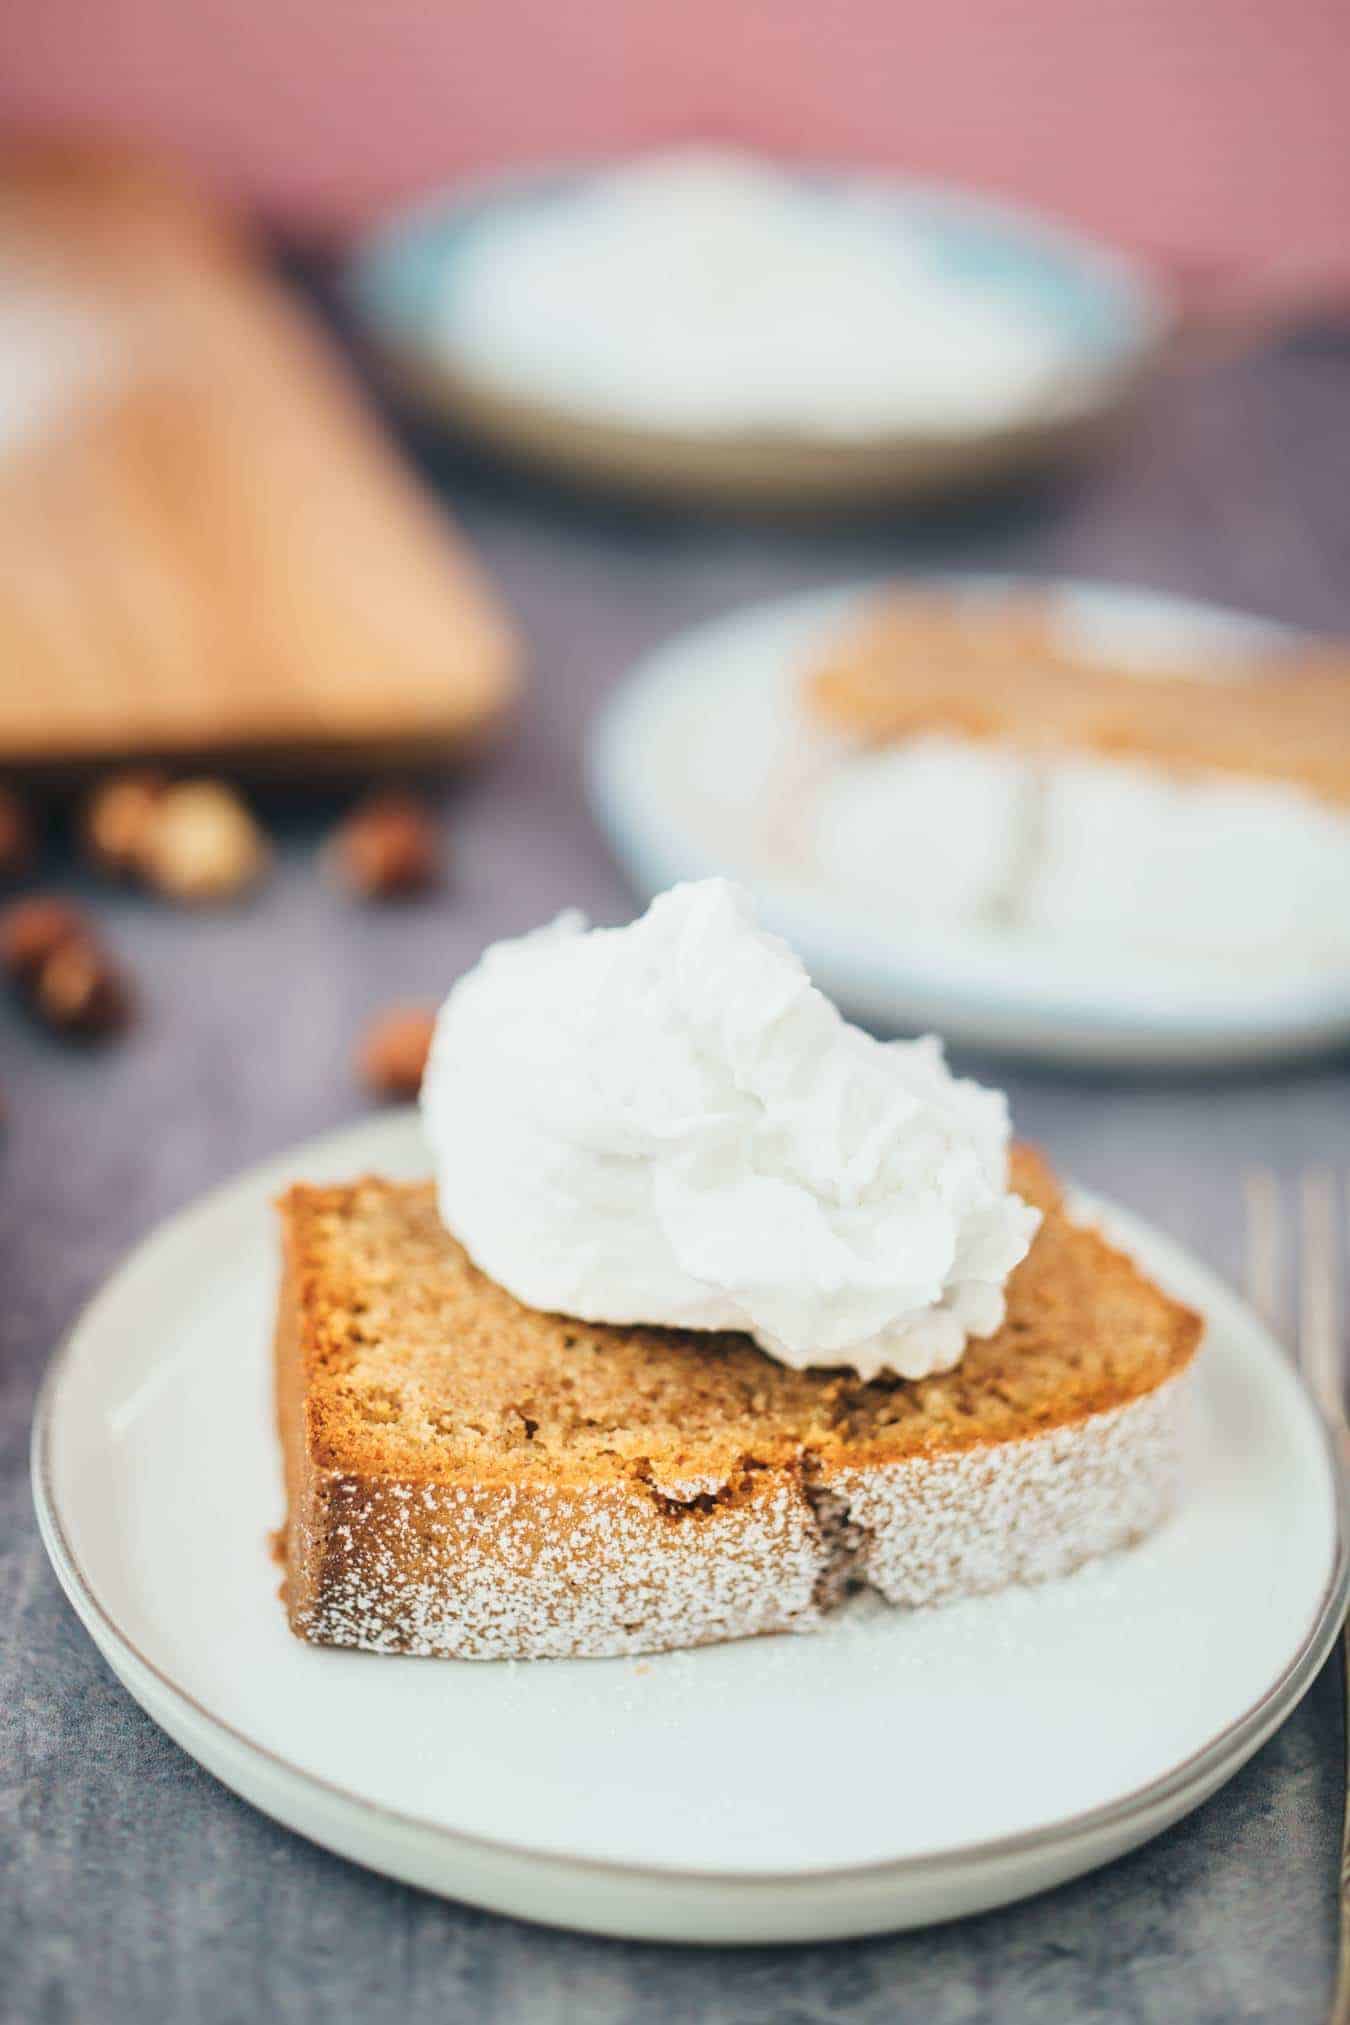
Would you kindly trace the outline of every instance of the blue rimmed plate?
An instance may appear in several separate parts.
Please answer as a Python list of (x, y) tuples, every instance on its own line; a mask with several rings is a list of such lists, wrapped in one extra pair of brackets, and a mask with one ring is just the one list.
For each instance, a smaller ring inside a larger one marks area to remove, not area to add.
[[(592, 163), (532, 170), (472, 183), (424, 201), (375, 230), (358, 250), (348, 276), (355, 310), (404, 385), (425, 408), (509, 455), (570, 475), (684, 499), (812, 506), (913, 495), (987, 481), (1085, 448), (1118, 412), (1159, 353), (1171, 323), (1163, 295), (1144, 270), (1099, 243), (1020, 208), (953, 187), (869, 175), (864, 186), (890, 210), (908, 242), (924, 245), (938, 270), (980, 286), (987, 300), (1006, 303), (1010, 321), (1032, 313), (1052, 332), (1062, 360), (1062, 375), (996, 424), (976, 428), (896, 427), (844, 437), (789, 431), (687, 431), (650, 427), (539, 395), (537, 374), (513, 378), (508, 366), (489, 361), (459, 315), (458, 281), (468, 251), (513, 218), (566, 202), (608, 165)], [(841, 179), (842, 172), (801, 170), (816, 189)], [(548, 346), (547, 319), (540, 318), (539, 344)]]

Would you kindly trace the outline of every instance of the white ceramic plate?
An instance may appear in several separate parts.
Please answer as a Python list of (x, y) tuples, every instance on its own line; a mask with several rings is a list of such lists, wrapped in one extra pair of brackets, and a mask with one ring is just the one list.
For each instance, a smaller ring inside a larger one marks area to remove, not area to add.
[[(433, 195), (390, 219), (368, 237), (351, 265), (349, 288), (355, 312), (425, 409), (473, 432), (494, 448), (563, 473), (673, 498), (821, 507), (845, 501), (901, 497), (987, 481), (1090, 445), (1122, 407), (1163, 348), (1172, 319), (1161, 293), (1143, 269), (1096, 241), (1017, 206), (951, 186), (848, 172), (851, 185), (867, 180), (906, 236), (920, 235), (942, 267), (1005, 300), (1012, 318), (1035, 312), (1055, 331), (1064, 359), (1064, 373), (1040, 402), (978, 429), (905, 428), (847, 437), (762, 431), (677, 431), (575, 410), (498, 371), (486, 376), (474, 348), (459, 341), (458, 322), (464, 250), (508, 217), (567, 201), (583, 182), (614, 164), (581, 162), (494, 175)], [(804, 180), (829, 186), (830, 170), (801, 171)]]
[[(594, 729), (589, 757), (592, 805), (644, 897), (680, 880), (726, 872), (754, 889), (764, 921), (792, 942), (823, 989), (857, 1016), (886, 1028), (936, 1029), (953, 1042), (1064, 1061), (1143, 1066), (1213, 1065), (1314, 1053), (1350, 1038), (1350, 970), (1213, 961), (1184, 964), (1161, 952), (1073, 948), (961, 925), (878, 924), (876, 915), (792, 860), (777, 817), (820, 765), (821, 744), (797, 702), (803, 673), (853, 610), (878, 589), (873, 583), (755, 606), (685, 632), (646, 659), (611, 699)], [(1276, 636), (1279, 629), (1254, 618), (1149, 592), (1083, 583), (1038, 583), (1082, 638), (1136, 662), (1144, 680), (1150, 659), (1194, 659), (1199, 681), (1215, 663)], [(1018, 587), (1010, 578), (969, 575), (938, 580), (972, 595)]]
[(1081, 1872), (1143, 1841), (1201, 1801), (1263, 1742), (1306, 1690), (1335, 1635), (1348, 1580), (1332, 1472), (1319, 1424), (1272, 1341), (1232, 1294), (1162, 1238), (1114, 1214), (1117, 1231), (1158, 1275), (1210, 1314), (1193, 1436), (1192, 1482), (1182, 1510), (1152, 1541), (1059, 1583), (926, 1612), (861, 1611), (820, 1635), (771, 1638), (642, 1660), (486, 1664), (379, 1657), (306, 1648), (285, 1627), (267, 1537), (282, 1511), (270, 1401), (270, 1322), (275, 1283), (271, 1198), (286, 1181), (423, 1170), (419, 1129), (406, 1113), (358, 1125), (246, 1175), (167, 1224), (138, 1249), (91, 1304), (53, 1363), (35, 1419), (33, 1480), (42, 1534), (66, 1593), (130, 1693), (198, 1760), (265, 1812), (346, 1856), (434, 1890), (526, 1917), (619, 1935), (734, 1942), (822, 1939), (932, 1921), (1007, 1901)]

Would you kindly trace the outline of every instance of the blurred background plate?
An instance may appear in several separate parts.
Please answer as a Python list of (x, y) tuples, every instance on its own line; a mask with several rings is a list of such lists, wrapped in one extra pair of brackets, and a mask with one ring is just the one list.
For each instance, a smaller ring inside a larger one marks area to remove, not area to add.
[[(879, 926), (874, 911), (774, 852), (766, 810), (788, 804), (811, 774), (810, 737), (796, 703), (802, 676), (819, 652), (878, 586), (857, 586), (756, 606), (686, 632), (643, 661), (601, 714), (590, 740), (590, 786), (594, 809), (637, 888), (645, 897), (678, 880), (726, 873), (754, 890), (764, 922), (791, 941), (822, 988), (854, 1015), (882, 1029), (936, 1029), (954, 1043), (1080, 1064), (1156, 1067), (1211, 1066), (1316, 1053), (1350, 1038), (1350, 971), (1214, 961), (1190, 966), (1162, 952), (1050, 943), (960, 924), (915, 923), (897, 913), (893, 928)], [(1255, 618), (1146, 591), (1081, 583), (1020, 582), (1046, 596), (1082, 639), (1143, 667), (1153, 657), (1195, 660), (1197, 679), (1212, 678), (1245, 649), (1269, 645), (1277, 630)], [(1016, 578), (967, 575), (937, 581), (977, 592), (1019, 588)]]
[[(1016, 206), (939, 184), (853, 175), (849, 187), (865, 187), (893, 211), (897, 230), (929, 247), (941, 272), (1006, 300), (1010, 322), (1030, 312), (1046, 319), (1066, 356), (1063, 383), (1032, 407), (984, 429), (904, 428), (868, 436), (725, 430), (684, 433), (602, 417), (543, 400), (502, 373), (487, 377), (456, 341), (456, 280), (469, 247), (524, 213), (567, 202), (610, 165), (591, 164), (516, 173), (461, 186), (398, 215), (369, 237), (351, 265), (350, 290), (359, 316), (405, 390), (422, 408), (512, 457), (566, 475), (681, 501), (809, 507), (920, 496), (987, 482), (1090, 448), (1159, 355), (1170, 323), (1164, 297), (1142, 269), (1101, 244)], [(812, 187), (829, 186), (828, 172), (802, 172)], [(548, 324), (541, 319), (540, 346), (549, 344)]]

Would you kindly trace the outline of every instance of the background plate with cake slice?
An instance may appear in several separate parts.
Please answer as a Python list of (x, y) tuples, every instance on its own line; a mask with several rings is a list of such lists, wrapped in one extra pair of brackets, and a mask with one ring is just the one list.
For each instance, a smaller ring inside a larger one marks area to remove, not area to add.
[(1312, 1054), (1350, 1038), (1350, 654), (1232, 612), (1143, 591), (1097, 585), (967, 576), (821, 592), (747, 609), (685, 633), (650, 656), (612, 699), (593, 732), (590, 778), (596, 812), (640, 892), (720, 871), (752, 888), (765, 921), (793, 942), (822, 986), (856, 1016), (889, 1030), (935, 1028), (957, 1043), (1093, 1064), (1197, 1066)]
[(587, 933), (577, 917), (491, 950), (446, 998), (424, 1086), (422, 1122), (400, 1113), (301, 1147), (190, 1208), (144, 1243), (95, 1299), (54, 1361), (34, 1420), (34, 1487), (43, 1536), (65, 1590), (117, 1675), (177, 1741), (247, 1799), (319, 1842), (392, 1875), (505, 1912), (612, 1934), (699, 1941), (819, 1940), (948, 1918), (1039, 1890), (1137, 1845), (1205, 1798), (1258, 1748), (1310, 1685), (1344, 1614), (1348, 1575), (1340, 1492), (1323, 1428), (1274, 1342), (1234, 1296), (1155, 1231), (1060, 1188), (1042, 1158), (1011, 1147), (1002, 1097), (951, 1077), (934, 1042), (881, 1044), (843, 1021), (730, 885), (713, 881), (666, 895), (632, 928)]

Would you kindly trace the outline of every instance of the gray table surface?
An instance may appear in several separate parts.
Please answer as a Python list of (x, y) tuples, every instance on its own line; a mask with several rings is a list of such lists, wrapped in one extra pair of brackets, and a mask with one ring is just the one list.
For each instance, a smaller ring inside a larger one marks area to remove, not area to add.
[[(800, 1950), (683, 1951), (547, 1932), (429, 1897), (348, 1865), (271, 1824), (198, 1769), (122, 1692), (62, 1599), (36, 1539), (27, 1483), (27, 1423), (47, 1353), (103, 1275), (155, 1221), (243, 1165), (363, 1110), (350, 1059), (367, 1014), (393, 996), (437, 996), (486, 941), (580, 901), (601, 918), (623, 918), (631, 903), (581, 800), (580, 767), (587, 716), (636, 655), (687, 622), (755, 597), (928, 562), (1073, 572), (1176, 589), (1350, 631), (1345, 445), (1350, 435), (1350, 345), (1327, 335), (1247, 362), (1187, 371), (1155, 389), (1116, 454), (1079, 482), (1024, 501), (933, 519), (776, 530), (577, 503), (420, 443), (415, 450), (459, 510), (529, 632), (535, 681), (519, 730), (488, 767), (442, 793), (454, 878), (442, 897), (407, 910), (354, 911), (321, 882), (314, 855), (330, 809), (282, 810), (279, 876), (255, 904), (222, 917), (187, 917), (129, 897), (91, 896), (142, 985), (143, 1018), (123, 1046), (89, 1059), (64, 1052), (0, 1008), (0, 1082), (10, 1114), (0, 1153), (0, 2010), (4, 2020), (249, 2020), (720, 2021), (720, 2025), (975, 2021), (1316, 2019), (1330, 1988), (1342, 1762), (1340, 1686), (1330, 1667), (1283, 1729), (1224, 1791), (1149, 1848), (1037, 1901), (925, 1933)], [(1020, 1124), (1080, 1178), (1136, 1207), (1232, 1275), (1239, 1267), (1238, 1167), (1256, 1154), (1290, 1173), (1309, 1160), (1346, 1162), (1350, 1067), (1343, 1058), (1288, 1072), (1164, 1081), (1001, 1068)]]

